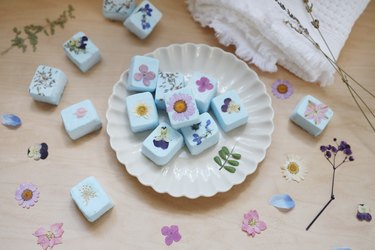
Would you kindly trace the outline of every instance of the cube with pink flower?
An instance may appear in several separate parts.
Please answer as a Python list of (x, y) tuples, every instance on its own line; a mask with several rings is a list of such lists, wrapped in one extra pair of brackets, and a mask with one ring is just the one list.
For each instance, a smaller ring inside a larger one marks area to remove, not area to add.
[(133, 91), (139, 91), (144, 92), (146, 91), (151, 92), (155, 91), (158, 77), (159, 67), (159, 60), (151, 57), (145, 56), (134, 56), (131, 61), (128, 73), (127, 84), (127, 89)]
[(192, 125), (199, 122), (199, 112), (192, 92), (190, 88), (186, 87), (179, 90), (174, 91), (170, 92), (165, 95), (165, 101), (166, 109), (169, 119), (171, 125), (174, 129), (178, 129)]
[(331, 120), (333, 116), (333, 111), (325, 104), (316, 98), (310, 95), (305, 95), (299, 102), (295, 108), (290, 118), (292, 121), (312, 135), (317, 136), (321, 134)]
[(217, 80), (211, 76), (198, 72), (194, 72), (189, 82), (189, 86), (190, 86), (193, 92), (199, 112), (202, 113), (207, 112), (210, 106), (210, 103), (216, 94), (217, 88)]

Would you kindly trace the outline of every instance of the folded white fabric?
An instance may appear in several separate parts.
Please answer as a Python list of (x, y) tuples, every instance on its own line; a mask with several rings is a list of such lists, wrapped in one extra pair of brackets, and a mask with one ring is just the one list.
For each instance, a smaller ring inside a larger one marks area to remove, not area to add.
[[(214, 29), (220, 42), (226, 46), (232, 44), (236, 46), (236, 54), (244, 60), (254, 64), (264, 71), (275, 72), (278, 64), (284, 67), (296, 75), (309, 82), (319, 82), (322, 86), (332, 82), (335, 71), (323, 54), (306, 39), (283, 22), (290, 19), (274, 0), (261, 1), (257, 0), (187, 0), (188, 7), (194, 19), (200, 23), (203, 27), (208, 26)], [(369, 0), (317, 0), (309, 2), (314, 5), (313, 14), (320, 22), (320, 28), (333, 54), (337, 59), (354, 23), (367, 6)], [(303, 26), (307, 28), (314, 39), (327, 54), (329, 53), (316, 30), (311, 24), (311, 18), (306, 11), (303, 0), (281, 0), (285, 6), (297, 17)]]

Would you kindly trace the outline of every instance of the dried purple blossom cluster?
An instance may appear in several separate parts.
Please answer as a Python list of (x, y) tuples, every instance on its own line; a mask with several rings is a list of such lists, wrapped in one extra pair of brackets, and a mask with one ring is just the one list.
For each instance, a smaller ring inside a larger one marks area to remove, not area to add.
[(329, 159), (333, 156), (334, 161), (336, 157), (336, 155), (340, 152), (342, 152), (345, 156), (343, 160), (339, 165), (335, 166), (335, 165), (331, 163), (332, 164), (334, 168), (336, 168), (346, 161), (354, 161), (354, 157), (352, 156), (352, 152), (351, 147), (347, 142), (343, 141), (341, 141), (339, 145), (337, 142), (337, 139), (335, 138), (332, 140), (335, 142), (336, 146), (328, 144), (327, 146), (323, 145), (320, 147), (320, 149), (324, 154), (325, 157), (330, 161)]

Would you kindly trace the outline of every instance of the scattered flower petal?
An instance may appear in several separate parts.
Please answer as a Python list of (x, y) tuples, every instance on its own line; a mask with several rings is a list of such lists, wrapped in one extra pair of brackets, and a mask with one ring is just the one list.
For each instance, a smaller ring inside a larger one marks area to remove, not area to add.
[(15, 198), (18, 202), (18, 204), (24, 208), (30, 209), (29, 208), (33, 206), (34, 206), (36, 202), (38, 202), (39, 195), (40, 193), (36, 185), (29, 183), (22, 183), (18, 188), (15, 193)]
[(288, 210), (294, 208), (295, 204), (294, 200), (287, 194), (275, 194), (277, 195), (273, 195), (270, 200), (269, 203), (273, 206), (280, 209), (286, 209)]
[(256, 234), (257, 233), (259, 234), (267, 228), (266, 222), (259, 220), (259, 216), (256, 210), (250, 210), (248, 213), (244, 214), (244, 218), (242, 222), (242, 230), (246, 232), (247, 232), (248, 235), (254, 237)]
[(366, 220), (364, 221), (370, 222), (372, 220), (372, 216), (371, 216), (369, 207), (367, 205), (363, 204), (359, 204), (358, 207), (357, 212), (357, 216), (356, 214), (357, 219), (361, 221)]
[(293, 93), (293, 87), (288, 80), (276, 80), (272, 85), (272, 92), (277, 98), (282, 99), (286, 99), (290, 97)]
[(48, 146), (46, 143), (42, 143), (40, 144), (36, 144), (28, 148), (28, 152), (27, 153), (29, 158), (34, 158), (32, 159), (37, 160), (42, 159), (43, 160), (47, 158), (48, 156)]
[(63, 223), (56, 223), (52, 225), (51, 226), (49, 231), (46, 230), (42, 227), (36, 230), (36, 231), (32, 234), (38, 238), (37, 243), (38, 244), (45, 250), (49, 248), (49, 246), (51, 250), (54, 246), (58, 244), (62, 244), (62, 236), (64, 232), (63, 228), (62, 230)]
[(169, 246), (170, 245), (174, 242), (173, 241), (177, 242), (181, 240), (182, 237), (181, 236), (179, 232), (179, 229), (177, 225), (171, 225), (170, 227), (166, 226), (162, 227), (161, 230), (162, 235), (166, 236), (165, 239), (165, 244)]
[(282, 174), (287, 180), (288, 181), (295, 180), (293, 181), (299, 182), (304, 179), (305, 176), (307, 171), (306, 167), (303, 164), (303, 162), (301, 158), (297, 156), (293, 155), (289, 155), (287, 156), (287, 160), (285, 163), (281, 168), (282, 170)]
[(13, 114), (4, 114), (0, 116), (1, 123), (5, 126), (13, 127), (17, 127), (21, 125), (21, 119), (17, 116)]

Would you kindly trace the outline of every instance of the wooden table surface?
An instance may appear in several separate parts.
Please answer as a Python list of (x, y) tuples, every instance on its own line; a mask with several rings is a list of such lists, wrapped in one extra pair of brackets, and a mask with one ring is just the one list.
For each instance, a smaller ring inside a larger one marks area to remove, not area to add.
[[(68, 21), (64, 29), (57, 28), (54, 36), (40, 35), (36, 53), (29, 48), (25, 54), (14, 48), (0, 58), (0, 113), (14, 113), (21, 117), (23, 125), (15, 130), (0, 125), (0, 249), (41, 249), (32, 233), (39, 227), (47, 227), (56, 222), (64, 222), (63, 243), (53, 249), (165, 249), (164, 238), (160, 232), (161, 226), (177, 224), (183, 239), (172, 245), (173, 249), (332, 249), (339, 246), (346, 246), (355, 249), (374, 249), (375, 243), (374, 221), (362, 222), (356, 219), (356, 211), (358, 203), (366, 203), (375, 213), (375, 136), (356, 107), (348, 92), (337, 76), (333, 85), (322, 89), (316, 84), (307, 83), (281, 68), (277, 73), (264, 73), (251, 66), (263, 81), (270, 96), (275, 113), (272, 141), (265, 158), (255, 173), (247, 177), (245, 181), (224, 193), (220, 193), (210, 198), (174, 198), (167, 194), (159, 194), (149, 187), (144, 186), (134, 177), (128, 174), (124, 166), (119, 162), (110, 146), (106, 128), (107, 122), (105, 116), (113, 86), (118, 80), (122, 72), (128, 68), (131, 56), (144, 54), (173, 43), (201, 43), (219, 47), (233, 53), (234, 47), (221, 47), (211, 29), (202, 27), (191, 18), (184, 1), (157, 0), (153, 2), (165, 16), (150, 36), (143, 41), (134, 36), (119, 22), (111, 22), (102, 16), (102, 0), (71, 1), (19, 0), (0, 2), (0, 51), (6, 50), (14, 36), (12, 29), (30, 24), (43, 24), (46, 18), (54, 19), (71, 3), (75, 9), (74, 14), (76, 18)], [(354, 27), (339, 59), (339, 63), (359, 81), (374, 92), (375, 66), (375, 3), (371, 2)], [(89, 175), (95, 175), (116, 205), (111, 211), (94, 223), (86, 221), (69, 195), (70, 188)], [(291, 122), (288, 118), (299, 99), (308, 93), (324, 101), (334, 110), (335, 116), (321, 136), (314, 138)], [(50, 65), (65, 71), (69, 81), (59, 105), (55, 106), (36, 102), (28, 95), (28, 86), (38, 64)], [(92, 100), (103, 122), (103, 129), (76, 141), (70, 140), (64, 129), (60, 115), (61, 109), (85, 99)], [(337, 171), (335, 187), (336, 198), (316, 222), (309, 231), (304, 231), (307, 225), (329, 198), (332, 170), (319, 149), (320, 145), (332, 143), (334, 137), (348, 141), (353, 149), (355, 161), (347, 164)], [(101, 50), (102, 62), (86, 73), (81, 73), (64, 54), (61, 44), (78, 31), (84, 31)], [(282, 177), (280, 169), (289, 154), (297, 154), (304, 160), (308, 173), (303, 182), (288, 182)], [(27, 210), (18, 205), (13, 195), (22, 182), (31, 182), (37, 185), (40, 191), (39, 203)], [(267, 230), (253, 238), (240, 230), (243, 214), (255, 208), (268, 226)], [(294, 93), (288, 100), (279, 100), (271, 94), (271, 85), (277, 79), (287, 79), (294, 85)], [(291, 194), (297, 206), (289, 212), (282, 212), (268, 204), (269, 197), (278, 193)], [(35, 161), (27, 157), (28, 146), (46, 141), (49, 146), (49, 157), (45, 160)], [(375, 100), (366, 97), (367, 102), (375, 108)]]

